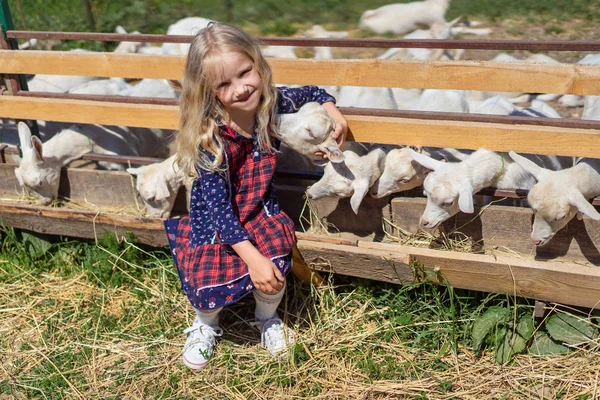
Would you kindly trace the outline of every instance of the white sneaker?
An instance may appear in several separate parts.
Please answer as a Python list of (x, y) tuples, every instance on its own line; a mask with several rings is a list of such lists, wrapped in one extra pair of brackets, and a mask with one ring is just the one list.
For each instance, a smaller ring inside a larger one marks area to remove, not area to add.
[(259, 323), (261, 330), (261, 345), (268, 350), (272, 356), (287, 354), (287, 347), (295, 342), (295, 332), (291, 329), (287, 327), (279, 317), (276, 317)]
[(216, 337), (220, 337), (223, 333), (221, 328), (219, 327), (214, 328), (201, 322), (196, 318), (194, 321), (192, 326), (184, 330), (184, 333), (189, 333), (182, 353), (184, 364), (191, 369), (199, 369), (205, 366), (212, 355), (216, 342)]

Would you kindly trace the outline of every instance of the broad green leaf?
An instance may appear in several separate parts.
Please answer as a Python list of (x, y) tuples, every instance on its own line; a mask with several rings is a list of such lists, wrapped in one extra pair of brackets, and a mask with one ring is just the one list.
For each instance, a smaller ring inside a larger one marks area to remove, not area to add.
[(22, 241), (23, 245), (30, 256), (35, 258), (41, 256), (47, 252), (51, 248), (52, 244), (50, 242), (43, 238), (44, 236), (40, 234), (35, 234), (24, 231), (22, 233)]
[(566, 314), (555, 314), (546, 321), (546, 330), (553, 339), (559, 342), (573, 345), (587, 342), (596, 337), (597, 333), (596, 327), (590, 324), (589, 320)]
[(526, 340), (530, 339), (533, 333), (534, 329), (534, 325), (532, 317), (529, 315), (523, 315), (519, 321), (516, 329), (519, 334)]
[(497, 362), (502, 364), (507, 362), (511, 359), (514, 354), (522, 352), (526, 346), (526, 340), (517, 333), (510, 331), (505, 335), (504, 339), (500, 345), (496, 350), (495, 358)]
[(493, 306), (488, 309), (484, 314), (475, 320), (473, 327), (472, 334), (474, 350), (475, 352), (479, 352), (486, 337), (494, 327), (500, 324), (504, 324), (507, 320), (509, 315), (509, 309)]
[(529, 353), (537, 355), (560, 354), (568, 353), (570, 349), (556, 342), (545, 332), (538, 331), (534, 336), (533, 340), (529, 349)]

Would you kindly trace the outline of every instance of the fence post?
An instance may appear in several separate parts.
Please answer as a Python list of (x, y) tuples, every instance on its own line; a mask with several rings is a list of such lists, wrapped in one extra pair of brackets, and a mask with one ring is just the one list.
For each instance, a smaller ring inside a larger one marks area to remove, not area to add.
[[(18, 50), (18, 44), (15, 39), (11, 39), (6, 36), (6, 31), (14, 29), (9, 7), (8, 0), (0, 0), (0, 45), (3, 50)], [(6, 86), (9, 95), (14, 95), (21, 90), (28, 90), (27, 81), (23, 75), (4, 74), (3, 76)], [(33, 135), (40, 137), (39, 136), (39, 129), (36, 120), (27, 121), (24, 121), (29, 127)]]

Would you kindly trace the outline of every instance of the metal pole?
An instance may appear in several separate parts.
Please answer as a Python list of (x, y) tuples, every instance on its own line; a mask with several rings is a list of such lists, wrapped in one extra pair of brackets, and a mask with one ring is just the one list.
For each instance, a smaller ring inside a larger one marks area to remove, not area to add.
[[(14, 30), (12, 19), (8, 3), (8, 0), (0, 0), (0, 43), (2, 49), (18, 50), (18, 44), (16, 40), (8, 38), (6, 35), (6, 30)], [(24, 75), (9, 75), (5, 75), (6, 84), (9, 94), (15, 95), (22, 90), (27, 91), (28, 89), (27, 82)], [(24, 121), (29, 127), (33, 135), (34, 135), (39, 137), (39, 129), (36, 120), (28, 120)]]

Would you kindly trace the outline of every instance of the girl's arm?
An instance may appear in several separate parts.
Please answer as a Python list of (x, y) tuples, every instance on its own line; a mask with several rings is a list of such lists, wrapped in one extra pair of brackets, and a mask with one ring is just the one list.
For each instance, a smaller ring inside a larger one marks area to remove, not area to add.
[[(322, 104), (322, 105), (327, 111), (331, 117), (335, 120), (336, 124), (335, 130), (332, 136), (337, 141), (340, 148), (342, 147), (345, 142), (348, 130), (348, 125), (347, 121), (337, 107), (334, 102), (327, 102)], [(323, 156), (326, 158), (326, 155)]]
[(236, 252), (248, 266), (250, 276), (254, 284), (257, 289), (268, 294), (273, 294), (279, 292), (283, 288), (284, 278), (279, 270), (270, 259), (262, 255), (250, 241), (246, 240), (232, 245), (232, 247)]

